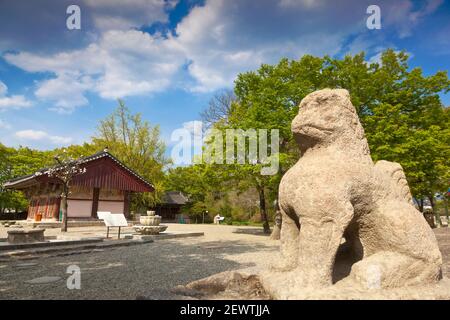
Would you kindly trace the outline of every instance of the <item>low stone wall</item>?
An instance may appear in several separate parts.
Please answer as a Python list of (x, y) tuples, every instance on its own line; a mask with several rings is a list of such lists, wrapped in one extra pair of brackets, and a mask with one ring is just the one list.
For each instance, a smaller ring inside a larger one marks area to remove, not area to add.
[[(26, 220), (24, 221), (18, 221), (19, 224), (25, 227), (29, 227), (36, 228), (34, 227), (43, 228), (60, 228), (61, 226), (61, 222), (57, 221), (44, 221), (38, 222), (31, 220)], [(68, 226), (69, 228), (74, 227), (82, 227), (101, 226), (105, 226), (104, 222), (101, 220), (81, 220), (77, 221), (68, 221)]]

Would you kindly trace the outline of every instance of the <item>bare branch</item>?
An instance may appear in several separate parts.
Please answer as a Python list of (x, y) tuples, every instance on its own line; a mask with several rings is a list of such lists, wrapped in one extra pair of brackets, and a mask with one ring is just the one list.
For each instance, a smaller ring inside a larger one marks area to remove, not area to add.
[(202, 120), (207, 127), (210, 127), (217, 122), (222, 121), (226, 123), (230, 114), (232, 104), (236, 99), (234, 92), (228, 89), (220, 92), (213, 96), (209, 102), (208, 106), (205, 110), (200, 113)]

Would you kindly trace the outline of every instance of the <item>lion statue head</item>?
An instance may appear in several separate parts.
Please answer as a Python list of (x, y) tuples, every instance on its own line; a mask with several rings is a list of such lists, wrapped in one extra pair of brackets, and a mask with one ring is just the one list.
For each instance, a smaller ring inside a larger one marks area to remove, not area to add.
[(291, 129), (298, 144), (303, 153), (307, 150), (316, 146), (325, 146), (338, 143), (343, 143), (345, 148), (358, 144), (363, 148), (362, 152), (369, 152), (363, 129), (360, 123), (355, 107), (352, 105), (348, 91), (344, 89), (323, 89), (312, 93), (308, 95), (301, 101), (298, 114), (294, 119), (292, 123)]

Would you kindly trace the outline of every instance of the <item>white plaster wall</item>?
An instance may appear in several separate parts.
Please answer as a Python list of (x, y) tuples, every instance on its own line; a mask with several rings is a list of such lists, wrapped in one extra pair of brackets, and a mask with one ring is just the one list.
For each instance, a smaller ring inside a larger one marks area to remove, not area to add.
[(113, 213), (124, 213), (124, 202), (120, 201), (122, 202), (114, 201), (115, 202), (109, 201), (102, 201), (100, 200), (98, 204), (98, 211), (107, 211)]
[(69, 198), (68, 203), (68, 217), (80, 217), (87, 218), (91, 217), (92, 204), (92, 200), (70, 200)]

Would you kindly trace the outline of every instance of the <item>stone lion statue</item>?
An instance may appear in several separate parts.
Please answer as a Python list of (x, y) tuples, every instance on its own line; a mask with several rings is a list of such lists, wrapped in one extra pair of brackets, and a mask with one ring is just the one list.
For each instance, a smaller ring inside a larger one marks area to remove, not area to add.
[[(325, 89), (310, 94), (301, 101), (298, 114), (292, 122), (292, 131), (303, 156), (283, 177), (279, 189), (279, 204), (282, 217), (281, 238), (281, 252), (283, 260), (262, 278), (264, 286), (274, 298), (288, 298), (294, 296), (293, 292), (302, 288), (327, 288), (339, 281), (351, 281), (367, 287), (371, 285), (386, 288), (426, 284), (438, 281), (441, 277), (442, 258), (433, 232), (419, 211), (414, 207), (408, 185), (402, 168), (399, 164), (386, 161), (373, 163), (363, 128), (347, 91), (342, 89)], [(339, 275), (336, 265), (340, 255), (344, 255), (349, 267)]]
[[(433, 232), (422, 215), (413, 205), (410, 191), (402, 168), (399, 164), (382, 160), (374, 164), (371, 158), (368, 144), (357, 114), (346, 90), (335, 90), (325, 89), (310, 94), (302, 100), (298, 114), (292, 122), (292, 132), (303, 154), (300, 160), (284, 175), (280, 184), (278, 207), (281, 216), (280, 223), (281, 263), (268, 269), (228, 271), (195, 281), (182, 288), (182, 295), (214, 299), (268, 299), (358, 299), (362, 298), (379, 299), (450, 299), (450, 281), (441, 277), (442, 258)], [(280, 261), (277, 256), (271, 261)]]

